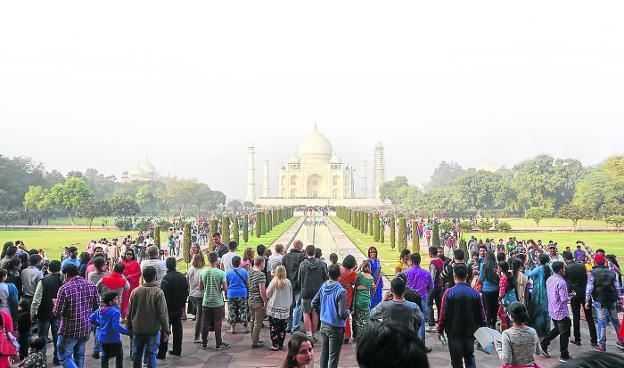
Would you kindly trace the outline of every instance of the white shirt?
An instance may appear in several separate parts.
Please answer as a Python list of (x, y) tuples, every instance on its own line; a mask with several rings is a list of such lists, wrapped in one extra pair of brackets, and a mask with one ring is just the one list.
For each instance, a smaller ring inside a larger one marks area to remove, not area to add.
[(157, 277), (155, 283), (158, 286), (160, 286), (161, 282), (167, 271), (166, 264), (164, 260), (156, 259), (145, 259), (140, 263), (141, 272), (144, 272), (143, 271), (146, 267), (151, 266), (155, 267), (157, 272)]
[(224, 254), (221, 260), (221, 264), (222, 263), (224, 267), (224, 271), (228, 272), (227, 271), (234, 268), (232, 264), (232, 260), (234, 256), (237, 256), (236, 252), (229, 251), (228, 253)]

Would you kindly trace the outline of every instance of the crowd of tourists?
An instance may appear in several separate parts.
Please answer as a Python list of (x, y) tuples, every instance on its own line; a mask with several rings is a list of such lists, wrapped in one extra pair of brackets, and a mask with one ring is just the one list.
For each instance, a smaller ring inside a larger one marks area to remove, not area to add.
[[(454, 248), (451, 255), (442, 247), (429, 247), (429, 268), (421, 268), (422, 254), (403, 249), (393, 271), (391, 285), (385, 285), (377, 249), (370, 246), (365, 259), (358, 262), (352, 254), (339, 261), (335, 253), (325, 259), (320, 249), (295, 240), (289, 250), (280, 243), (269, 249), (263, 245), (239, 250), (236, 242), (223, 243), (219, 233), (212, 234), (212, 248), (193, 243), (191, 265), (184, 274), (177, 271), (176, 253), (155, 246), (149, 234), (140, 232), (136, 238), (90, 241), (81, 252), (76, 246), (66, 247), (60, 260), (49, 260), (41, 250), (28, 250), (23, 241), (5, 243), (0, 260), (0, 321), (5, 334), (0, 334), (0, 368), (17, 363), (24, 367), (47, 367), (47, 349), (53, 349), (52, 365), (83, 368), (87, 340), (93, 338), (91, 357), (107, 368), (112, 358), (116, 367), (123, 367), (122, 335), (129, 335), (132, 367), (156, 367), (159, 359), (182, 355), (183, 321), (193, 319), (193, 342), (207, 350), (224, 351), (230, 348), (222, 329), (231, 334), (249, 334), (249, 348), (288, 352), (283, 367), (309, 367), (314, 362), (314, 345), (320, 345), (320, 367), (338, 367), (343, 344), (356, 344), (356, 356), (360, 367), (428, 366), (427, 332), (432, 333), (449, 349), (452, 367), (476, 367), (474, 333), (483, 326), (502, 331), (502, 340), (494, 345), (505, 367), (536, 366), (536, 354), (550, 357), (549, 344), (559, 336), (560, 360), (563, 364), (571, 360), (567, 342), (581, 346), (580, 315), (584, 314), (592, 347), (609, 359), (617, 359), (606, 353), (608, 323), (616, 330), (615, 346), (624, 351), (624, 328), (619, 323), (617, 311), (622, 305), (622, 275), (616, 258), (601, 249), (592, 250), (584, 241), (559, 253), (557, 244), (517, 240), (480, 242), (473, 238), (467, 243), (468, 253)], [(270, 341), (261, 341), (261, 329), (268, 328)], [(174, 227), (169, 236), (184, 237)]]

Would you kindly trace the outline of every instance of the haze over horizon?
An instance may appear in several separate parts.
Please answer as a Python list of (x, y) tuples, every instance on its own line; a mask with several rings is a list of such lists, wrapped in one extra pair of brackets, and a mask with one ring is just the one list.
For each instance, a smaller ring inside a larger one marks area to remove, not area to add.
[(262, 194), (262, 159), (271, 161), (271, 192), (276, 195), (278, 163), (287, 161), (316, 123), (342, 160), (360, 169), (363, 158), (368, 160), (371, 179), (373, 148), (378, 141), (385, 146), (386, 179), (404, 174), (412, 184), (423, 185), (441, 161), (455, 161), (465, 167), (477, 167), (484, 159), (506, 168), (540, 154), (579, 159), (586, 166), (600, 163), (611, 155), (624, 153), (621, 140), (624, 135), (624, 60), (622, 11), (624, 4), (615, 1), (590, 4), (572, 1), (505, 3), (490, 1), (477, 3), (453, 2), (418, 4), (320, 1), (310, 5), (285, 2), (216, 3), (110, 2), (105, 6), (75, 1), (48, 3), (8, 3), (0, 5), (0, 32), (11, 37), (0, 38), (0, 125), (4, 139), (0, 155), (29, 157), (61, 172), (91, 168), (119, 177), (147, 157), (161, 174), (197, 179), (226, 194), (229, 199), (245, 199), (248, 143), (256, 148), (256, 194)]

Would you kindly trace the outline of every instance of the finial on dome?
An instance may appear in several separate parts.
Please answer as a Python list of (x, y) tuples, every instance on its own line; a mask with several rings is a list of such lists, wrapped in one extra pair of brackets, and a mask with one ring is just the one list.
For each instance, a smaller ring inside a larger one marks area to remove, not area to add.
[(317, 127), (317, 123), (315, 119), (314, 126), (314, 130), (317, 131), (318, 131)]

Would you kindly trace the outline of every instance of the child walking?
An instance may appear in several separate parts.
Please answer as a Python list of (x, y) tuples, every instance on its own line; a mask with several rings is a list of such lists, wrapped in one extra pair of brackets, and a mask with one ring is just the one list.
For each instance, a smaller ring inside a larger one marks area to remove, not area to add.
[(119, 323), (120, 319), (120, 311), (118, 306), (119, 298), (119, 294), (114, 292), (106, 292), (102, 298), (103, 306), (91, 314), (91, 323), (99, 327), (99, 332), (98, 339), (101, 344), (102, 355), (101, 356), (101, 368), (109, 368), (109, 358), (116, 357), (116, 368), (123, 368), (123, 351), (120, 334), (128, 335), (128, 330)]

